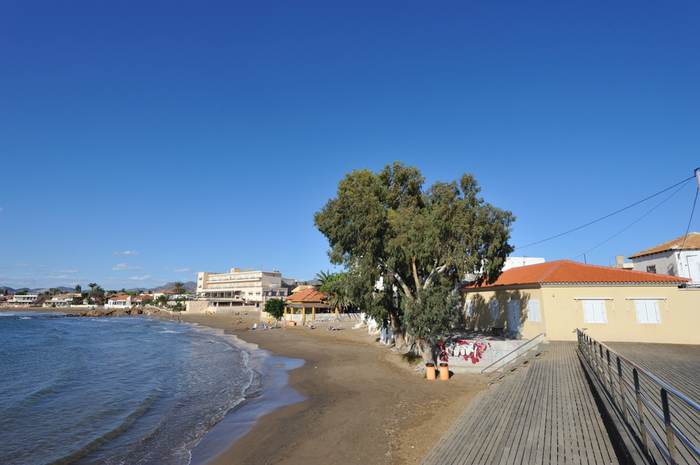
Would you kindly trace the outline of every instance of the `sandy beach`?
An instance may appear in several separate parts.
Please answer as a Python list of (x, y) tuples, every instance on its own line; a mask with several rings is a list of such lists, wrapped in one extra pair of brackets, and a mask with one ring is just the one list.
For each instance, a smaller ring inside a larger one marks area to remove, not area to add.
[[(414, 371), (415, 366), (399, 354), (393, 352), (364, 329), (351, 329), (354, 324), (344, 323), (342, 331), (326, 331), (327, 325), (322, 325), (313, 330), (298, 326), (264, 331), (248, 329), (258, 322), (258, 314), (251, 312), (248, 316), (224, 315), (180, 315), (183, 321), (221, 329), (278, 356), (305, 359), (303, 367), (290, 371), (289, 385), (306, 397), (305, 401), (282, 407), (260, 418), (250, 432), (233, 443), (228, 450), (213, 460), (211, 464), (342, 464), (351, 463), (400, 464), (419, 463), (447, 429), (479, 392), (486, 388), (480, 374), (455, 374), (447, 381), (425, 379), (423, 373)], [(235, 323), (239, 317), (245, 318), (242, 324)]]

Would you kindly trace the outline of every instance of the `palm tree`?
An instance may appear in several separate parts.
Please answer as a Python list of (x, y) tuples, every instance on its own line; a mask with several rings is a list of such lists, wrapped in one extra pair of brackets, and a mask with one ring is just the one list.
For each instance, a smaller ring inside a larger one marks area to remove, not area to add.
[(173, 287), (173, 292), (176, 294), (182, 294), (186, 292), (186, 291), (183, 286), (183, 283), (178, 281), (173, 283), (174, 289)]
[(89, 298), (95, 300), (99, 304), (103, 303), (105, 298), (105, 292), (102, 287), (95, 283), (88, 284), (92, 288), (88, 294)]
[(75, 292), (76, 294), (80, 294), (82, 291), (82, 289), (80, 285), (78, 283), (75, 287)]
[(320, 272), (316, 274), (317, 288), (321, 288), (326, 285), (329, 281), (333, 274), (330, 274), (329, 271), (325, 271), (325, 273), (322, 269)]

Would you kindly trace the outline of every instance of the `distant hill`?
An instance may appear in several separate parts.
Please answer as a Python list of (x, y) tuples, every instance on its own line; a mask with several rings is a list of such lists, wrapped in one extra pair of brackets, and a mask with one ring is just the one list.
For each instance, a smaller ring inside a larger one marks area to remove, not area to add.
[[(166, 290), (173, 291), (175, 286), (172, 282), (169, 282), (164, 285), (159, 287), (153, 288), (151, 289), (155, 292)], [(195, 292), (197, 287), (196, 283), (192, 281), (187, 282), (183, 282), (183, 287), (186, 291), (191, 292)]]

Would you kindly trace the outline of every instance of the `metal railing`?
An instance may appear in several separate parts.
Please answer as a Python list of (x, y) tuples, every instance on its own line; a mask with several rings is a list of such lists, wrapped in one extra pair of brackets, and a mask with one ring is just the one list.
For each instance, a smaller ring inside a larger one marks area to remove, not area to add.
[(523, 355), (534, 349), (544, 342), (546, 334), (545, 333), (541, 333), (528, 341), (492, 363), (481, 371), (482, 374), (489, 375), (494, 372), (497, 371)]
[(663, 460), (672, 464), (685, 463), (700, 463), (700, 406), (633, 362), (608, 347), (604, 344), (591, 338), (581, 330), (577, 329), (579, 350), (591, 372), (597, 379), (615, 408), (622, 417), (626, 425), (640, 442), (646, 454), (658, 461)]

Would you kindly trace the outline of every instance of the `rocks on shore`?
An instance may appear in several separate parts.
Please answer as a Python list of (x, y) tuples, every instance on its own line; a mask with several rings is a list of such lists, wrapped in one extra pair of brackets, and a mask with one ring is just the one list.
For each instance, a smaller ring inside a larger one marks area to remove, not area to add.
[(71, 315), (78, 317), (108, 317), (133, 315), (165, 316), (170, 313), (150, 308), (144, 311), (144, 310), (135, 306), (134, 308), (103, 310), (92, 309), (84, 312)]

